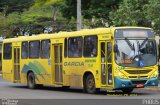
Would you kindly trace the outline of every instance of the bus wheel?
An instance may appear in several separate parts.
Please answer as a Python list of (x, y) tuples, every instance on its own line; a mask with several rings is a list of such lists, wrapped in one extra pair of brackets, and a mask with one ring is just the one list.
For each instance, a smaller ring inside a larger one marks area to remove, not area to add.
[(61, 88), (64, 90), (66, 90), (70, 88), (70, 86), (62, 86)]
[(133, 90), (133, 88), (126, 88), (121, 90), (123, 91), (121, 92), (128, 94), (132, 92)]
[(87, 90), (85, 91), (91, 94), (93, 94), (99, 92), (99, 88), (98, 90), (95, 86), (95, 82), (94, 77), (92, 74), (89, 74), (86, 79), (85, 86), (84, 88)]
[(30, 72), (27, 77), (27, 84), (28, 88), (33, 89), (35, 89), (36, 88), (35, 77), (33, 73), (34, 72)]
[(42, 89), (44, 87), (43, 84), (36, 84), (36, 88)]

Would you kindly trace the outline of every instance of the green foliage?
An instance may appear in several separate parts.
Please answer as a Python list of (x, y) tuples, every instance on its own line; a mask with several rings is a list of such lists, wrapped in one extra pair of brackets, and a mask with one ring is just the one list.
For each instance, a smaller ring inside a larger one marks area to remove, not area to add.
[(160, 0), (149, 0), (149, 3), (144, 6), (144, 13), (147, 20), (151, 23), (152, 23), (151, 26), (156, 32), (158, 34), (160, 34)]
[[(0, 14), (0, 20), (3, 22), (0, 25), (0, 35), (2, 35), (8, 37), (13, 37), (19, 35), (29, 35), (43, 33), (46, 31), (49, 33), (52, 32), (57, 32), (61, 30), (59, 28), (54, 29), (54, 31), (53, 31), (49, 28), (52, 28), (53, 24), (53, 18), (61, 17), (61, 13), (54, 14), (56, 16), (53, 16), (53, 10), (54, 10), (53, 5), (42, 5), (41, 8), (37, 8), (34, 6), (29, 9), (24, 10), (23, 12), (18, 12), (20, 11), (10, 13), (6, 16), (5, 17), (3, 13)], [(54, 24), (60, 24), (63, 19), (61, 18), (59, 18), (55, 20), (54, 19)], [(58, 19), (60, 20), (59, 22)]]
[(148, 23), (147, 22), (145, 19), (145, 14), (144, 16), (143, 9), (144, 5), (148, 3), (148, 0), (123, 0), (123, 2), (119, 5), (119, 9), (111, 11), (110, 14), (110, 20), (112, 20), (112, 24), (116, 26), (127, 26), (125, 25), (130, 26), (147, 26)]
[[(102, 27), (107, 26), (109, 25), (105, 25), (107, 24), (105, 23), (110, 24), (110, 21), (108, 16), (110, 11), (113, 9), (111, 8), (117, 8), (119, 3), (123, 0), (81, 0), (81, 6), (82, 6), (81, 8), (82, 12), (83, 20), (85, 20), (85, 24), (83, 21), (84, 28), (86, 26), (91, 28), (96, 27)], [(76, 20), (76, 16), (77, 12), (76, 9), (77, 4), (76, 0), (64, 0), (65, 2), (65, 3), (63, 7), (62, 9), (61, 7), (61, 11), (64, 17), (67, 17), (65, 18), (70, 19), (74, 17)]]
[[(77, 10), (76, 12), (77, 6), (77, 1), (75, 0), (1, 0), (0, 3), (0, 35), (6, 36), (9, 37), (13, 37), (19, 35), (29, 35), (42, 33), (46, 32), (48, 33), (52, 33), (62, 31), (71, 31), (76, 30), (76, 20)], [(82, 13), (82, 27), (85, 28), (108, 27), (111, 26), (143, 26), (152, 27), (156, 32), (158, 35), (160, 32), (160, 11), (160, 0), (81, 0), (82, 4), (81, 3)]]
[(16, 12), (14, 12), (10, 14), (7, 16), (7, 21), (8, 25), (12, 25), (15, 24), (15, 25), (21, 22), (22, 20), (21, 21), (21, 17), (20, 13)]
[(5, 32), (5, 28), (7, 27), (7, 21), (5, 17), (4, 17), (2, 13), (0, 13), (0, 37), (2, 34), (3, 36)]
[(34, 8), (35, 7), (40, 7), (46, 5), (44, 6), (48, 5), (51, 5), (58, 2), (62, 1), (64, 0), (35, 0)]
[(0, 13), (0, 22), (1, 20), (0, 24), (0, 28), (2, 28), (6, 26), (6, 18), (2, 15), (4, 14)]
[(45, 28), (46, 28), (50, 27), (52, 23), (51, 21), (53, 16), (52, 15), (52, 7), (48, 6), (40, 8), (31, 8), (27, 11), (26, 11), (21, 14), (21, 29), (23, 26), (23, 30), (27, 33), (24, 33), (30, 35), (35, 34), (44, 33)]
[(1, 24), (0, 29), (0, 35), (2, 35), (8, 37), (12, 37), (18, 35), (20, 28), (18, 28), (22, 25), (21, 14), (24, 10), (25, 11), (32, 6), (32, 5), (34, 1), (32, 0), (1, 0), (0, 3), (0, 21), (4, 21), (2, 22), (6, 24)]
[(9, 15), (6, 17), (1, 13), (0, 16), (1, 23), (0, 26), (0, 35), (4, 36), (8, 36), (11, 35), (13, 30), (16, 29), (16, 25), (14, 24), (17, 24), (19, 21), (19, 15), (16, 14), (18, 13), (13, 13)]
[(112, 19), (112, 25), (117, 26), (141, 26), (152, 27), (158, 35), (160, 32), (160, 14), (160, 1), (158, 0), (122, 0), (124, 1), (120, 4), (118, 9), (114, 10), (111, 11), (109, 15), (110, 19), (111, 21)]
[[(22, 17), (22, 21), (25, 23), (29, 23), (27, 22), (32, 23), (39, 24), (40, 19), (43, 18), (44, 18), (48, 19), (49, 17), (49, 19), (52, 18), (52, 7), (44, 7), (42, 8), (32, 8), (27, 11), (23, 12)], [(39, 20), (39, 21), (35, 21), (38, 20)]]
[(0, 7), (0, 12), (2, 12), (4, 16), (6, 16), (11, 13), (14, 12), (22, 12), (27, 9), (31, 6), (33, 5), (34, 1), (35, 0), (0, 0), (0, 5), (1, 9)]

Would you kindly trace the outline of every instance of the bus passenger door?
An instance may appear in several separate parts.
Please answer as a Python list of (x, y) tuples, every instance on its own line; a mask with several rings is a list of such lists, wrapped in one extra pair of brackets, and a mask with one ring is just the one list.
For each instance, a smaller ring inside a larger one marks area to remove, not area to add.
[(20, 82), (20, 48), (19, 47), (15, 47), (13, 48), (14, 52), (14, 58), (13, 56), (14, 64), (13, 69), (14, 71), (14, 75), (13, 73), (14, 77), (14, 82)]
[(113, 82), (112, 78), (113, 80), (112, 73), (113, 75), (112, 68), (112, 43), (109, 41), (101, 41), (100, 44), (101, 48), (100, 46), (101, 54), (100, 52), (101, 56), (101, 82), (102, 84), (110, 87), (110, 85), (111, 87)]
[(54, 52), (53, 56), (54, 68), (53, 66), (54, 72), (53, 70), (54, 77), (53, 75), (56, 84), (62, 84), (63, 82), (63, 74), (62, 70), (63, 72), (62, 65), (62, 44), (55, 44), (57, 45), (53, 45), (53, 51), (54, 49), (53, 53)]

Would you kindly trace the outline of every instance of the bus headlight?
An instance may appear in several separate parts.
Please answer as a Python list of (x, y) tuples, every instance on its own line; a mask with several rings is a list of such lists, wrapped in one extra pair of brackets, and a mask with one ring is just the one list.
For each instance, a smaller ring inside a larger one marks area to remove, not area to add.
[(153, 78), (158, 76), (158, 71), (156, 71), (150, 76)]
[(124, 74), (122, 72), (118, 72), (118, 76), (121, 78), (126, 78)]

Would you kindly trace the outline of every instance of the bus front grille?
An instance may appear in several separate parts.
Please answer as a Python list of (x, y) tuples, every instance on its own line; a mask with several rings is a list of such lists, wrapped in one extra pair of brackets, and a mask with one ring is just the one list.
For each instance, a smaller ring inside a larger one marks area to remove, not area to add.
[(137, 76), (129, 76), (129, 78), (137, 78)]
[(130, 74), (147, 74), (152, 70), (126, 70), (124, 71)]
[(145, 84), (147, 80), (132, 80), (132, 83), (135, 84)]
[[(129, 78), (138, 78), (138, 76), (129, 76)], [(147, 78), (149, 76), (140, 76), (140, 78)]]

